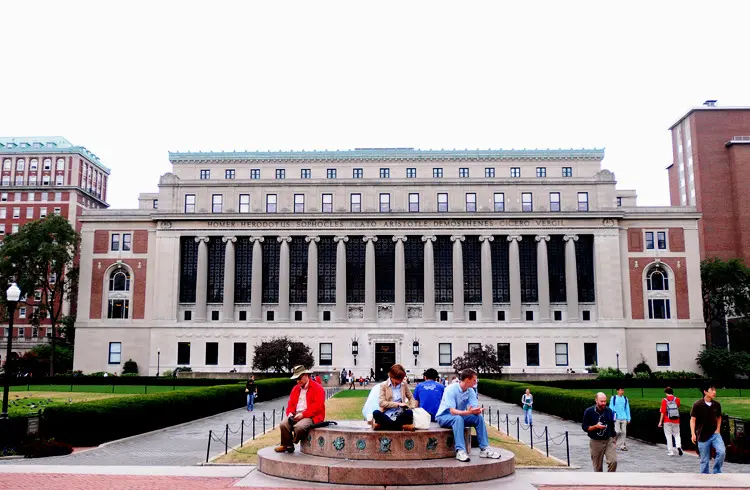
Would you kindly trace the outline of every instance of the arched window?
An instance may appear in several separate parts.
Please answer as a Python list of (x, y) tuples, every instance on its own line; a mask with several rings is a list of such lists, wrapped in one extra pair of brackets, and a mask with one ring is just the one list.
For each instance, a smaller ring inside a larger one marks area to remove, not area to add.
[(664, 291), (669, 290), (669, 282), (667, 273), (660, 267), (654, 266), (651, 270), (647, 277), (647, 289), (650, 291)]
[(112, 270), (109, 276), (109, 282), (107, 303), (107, 318), (112, 319), (128, 319), (130, 315), (129, 310), (131, 298), (131, 273), (122, 264), (118, 264), (114, 270)]
[(120, 269), (115, 271), (110, 275), (109, 290), (112, 291), (130, 291), (130, 276), (128, 272), (124, 270)]
[(670, 272), (662, 263), (658, 262), (648, 268), (646, 274), (646, 285), (648, 316), (649, 319), (671, 319), (671, 308), (673, 301), (673, 295), (669, 285), (669, 278)]

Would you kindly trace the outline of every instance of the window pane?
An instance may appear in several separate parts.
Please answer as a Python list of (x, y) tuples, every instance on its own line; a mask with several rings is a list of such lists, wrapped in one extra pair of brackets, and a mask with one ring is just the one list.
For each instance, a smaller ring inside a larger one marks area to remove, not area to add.
[(319, 343), (319, 365), (324, 366), (328, 366), (332, 365), (332, 343)]
[(510, 343), (499, 343), (497, 347), (498, 353), (498, 361), (501, 366), (510, 366)]
[(191, 344), (188, 342), (178, 342), (177, 365), (186, 365), (190, 364), (190, 348)]
[(452, 354), (452, 347), (450, 343), (439, 343), (439, 364), (442, 366), (450, 366), (452, 359), (451, 360)]
[(539, 343), (527, 343), (526, 346), (527, 366), (539, 366)]
[(597, 343), (584, 343), (584, 362), (585, 366), (594, 366), (598, 365)]
[(206, 360), (205, 365), (218, 365), (218, 343), (214, 342), (206, 342)]
[(246, 343), (234, 343), (233, 365), (246, 365)]

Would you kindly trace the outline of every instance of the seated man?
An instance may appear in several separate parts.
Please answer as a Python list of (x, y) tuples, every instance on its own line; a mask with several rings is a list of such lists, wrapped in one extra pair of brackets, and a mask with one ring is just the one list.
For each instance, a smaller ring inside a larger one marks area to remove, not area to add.
[[(325, 390), (321, 385), (311, 379), (312, 370), (307, 370), (304, 366), (300, 365), (294, 367), (292, 379), (297, 379), (297, 384), (292, 390), (286, 412), (286, 418), (280, 423), (281, 443), (274, 449), (277, 453), (287, 451), (291, 453), (295, 450), (294, 445), (305, 437), (311, 425), (322, 422), (325, 418)], [(294, 431), (294, 440), (291, 432)]]
[(376, 430), (380, 429), (387, 430), (414, 430), (413, 421), (413, 414), (411, 410), (415, 404), (412, 394), (406, 383), (403, 382), (406, 375), (405, 371), (402, 365), (398, 364), (394, 364), (388, 372), (389, 379), (381, 384), (380, 389), (379, 404), (380, 410), (374, 410), (373, 415), (374, 422), (373, 427)]
[(453, 429), (456, 451), (456, 459), (462, 462), (470, 461), (468, 454), (470, 452), (466, 445), (464, 434), (464, 427), (475, 427), (480, 448), (479, 458), (499, 459), (501, 455), (490, 449), (487, 432), (484, 419), (482, 415), (483, 409), (479, 407), (477, 392), (472, 388), (476, 385), (477, 373), (472, 369), (466, 369), (460, 372), (460, 382), (450, 384), (445, 390), (437, 414), (437, 421), (441, 427)]
[(430, 368), (425, 371), (424, 375), (425, 381), (417, 385), (414, 392), (414, 398), (419, 403), (419, 407), (430, 413), (432, 422), (436, 421), (436, 416), (442, 397), (445, 387), (436, 381), (438, 377), (438, 373), (434, 368)]

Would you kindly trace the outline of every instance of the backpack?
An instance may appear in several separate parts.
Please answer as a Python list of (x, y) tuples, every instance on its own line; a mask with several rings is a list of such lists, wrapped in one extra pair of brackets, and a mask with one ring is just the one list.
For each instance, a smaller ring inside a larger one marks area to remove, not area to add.
[(676, 401), (676, 396), (671, 401), (665, 398), (666, 404), (666, 410), (667, 418), (672, 419), (679, 419), (680, 415), (679, 412), (679, 408)]

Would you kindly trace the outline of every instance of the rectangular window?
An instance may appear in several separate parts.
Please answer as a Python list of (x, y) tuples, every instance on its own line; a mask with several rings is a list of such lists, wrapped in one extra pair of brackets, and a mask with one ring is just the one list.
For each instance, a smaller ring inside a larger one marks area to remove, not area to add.
[(462, 178), (468, 178), (469, 176), (469, 168), (460, 168), (459, 171), (459, 177)]
[(473, 351), (471, 350), (480, 349), (481, 351), (481, 343), (468, 343), (468, 351)]
[(43, 161), (43, 170), (50, 170), (51, 168), (51, 159), (48, 158)]
[(14, 234), (18, 232), (19, 230), (19, 225), (17, 224), (12, 224), (11, 233)]
[(122, 250), (125, 251), (131, 251), (132, 241), (132, 235), (129, 233), (123, 233), (122, 238)]
[[(110, 299), (108, 302), (108, 318), (113, 319), (127, 319), (129, 310), (129, 300), (120, 300)], [(50, 277), (50, 283), (52, 283), (52, 277)]]
[(452, 362), (452, 344), (448, 343), (439, 343), (439, 366), (451, 366)]
[(235, 179), (235, 169), (226, 169), (225, 172), (225, 179)]
[(551, 192), (550, 195), (550, 211), (559, 212), (561, 208), (560, 207), (560, 193), (558, 192)]
[(390, 169), (388, 168), (380, 168), (380, 178), (390, 178)]
[(657, 366), (670, 366), (670, 352), (668, 343), (656, 343)]
[(34, 171), (36, 171), (38, 168), (38, 160), (36, 159), (31, 159), (30, 161), (30, 165), (29, 170)]
[[(5, 186), (9, 186), (10, 184), (10, 177), (9, 175), (7, 176), (3, 176), (2, 179), (2, 185)], [(47, 177), (47, 185), (49, 181), (49, 176), (45, 176)]]
[(250, 195), (248, 194), (240, 194), (239, 199), (239, 212), (242, 213), (249, 213), (250, 211)]
[(495, 176), (495, 168), (485, 168), (485, 177), (488, 178), (494, 178)]
[(200, 180), (205, 180), (210, 179), (210, 170), (208, 169), (203, 169), (201, 170), (200, 171)]
[(23, 159), (18, 159), (16, 165), (16, 171), (22, 171), (24, 170), (25, 162)]
[(218, 365), (218, 342), (206, 342), (205, 363), (207, 365)]
[(158, 199), (154, 199), (152, 203), (152, 208), (154, 209), (158, 209)]
[(20, 307), (19, 310), (19, 319), (25, 319), (26, 317), (26, 307)]
[(223, 195), (219, 194), (215, 194), (213, 195), (212, 196), (212, 213), (222, 213), (223, 211)]
[(285, 179), (285, 169), (276, 169), (276, 179)]
[(35, 175), (30, 175), (28, 178), (28, 184), (31, 185), (36, 185), (37, 183), (37, 176)]
[(536, 177), (540, 178), (541, 177), (546, 177), (546, 167), (536, 167)]
[(654, 233), (652, 232), (646, 232), (645, 235), (646, 245), (646, 249), (654, 249)]
[(419, 194), (417, 193), (409, 193), (409, 212), (419, 212)]
[[(15, 180), (15, 185), (18, 186), (23, 185), (23, 175), (16, 175)], [(60, 184), (57, 185), (61, 185), (61, 182)]]
[(521, 171), (520, 167), (512, 167), (511, 170), (511, 177), (516, 178), (520, 178), (521, 176)]
[(533, 206), (532, 193), (527, 192), (523, 192), (525, 193), (522, 193), (522, 211), (525, 212), (532, 212), (533, 210)]
[(310, 179), (311, 177), (311, 169), (301, 169), (301, 176), (300, 174), (301, 179)]
[(584, 366), (597, 366), (598, 362), (597, 343), (584, 343)]
[(356, 179), (363, 178), (363, 169), (361, 168), (354, 168), (353, 170), (352, 177)]
[(20, 218), (20, 207), (14, 207), (13, 210), (13, 218), (15, 219)]
[(294, 194), (294, 212), (297, 213), (304, 213), (304, 204), (305, 198), (304, 194)]
[(25, 328), (23, 327), (18, 327), (17, 333), (17, 337), (20, 338), (26, 337), (25, 336)]
[(332, 366), (332, 343), (319, 343), (319, 366)]
[(649, 319), (671, 319), (670, 304), (670, 300), (666, 299), (649, 299), (648, 301)]
[(56, 170), (64, 170), (65, 164), (65, 163), (64, 159), (61, 158), (57, 160), (56, 165)]
[(260, 169), (255, 168), (250, 170), (250, 178), (253, 179), (260, 179)]
[(41, 201), (47, 201), (48, 199), (48, 192), (42, 192), (41, 195)]
[(336, 169), (327, 169), (327, 178), (330, 179), (336, 179), (337, 174)]
[(504, 212), (504, 193), (494, 193), (494, 211), (497, 212)]
[(390, 207), (390, 194), (388, 193), (381, 193), (379, 198), (380, 202), (380, 212), (390, 212), (391, 208)]
[(0, 218), (5, 219), (7, 216), (7, 209), (5, 208), (0, 208)]
[(196, 196), (193, 194), (186, 194), (185, 197), (185, 203), (184, 205), (185, 209), (185, 213), (195, 213), (196, 209), (195, 206), (195, 202)]
[(497, 352), (499, 364), (502, 366), (511, 366), (510, 358), (511, 360), (510, 353), (510, 343), (497, 343)]
[(350, 195), (350, 211), (358, 213), (361, 212), (361, 194), (357, 193), (354, 193)]
[[(42, 184), (46, 186), (50, 185), (50, 176), (48, 175), (43, 175), (42, 180)], [(6, 183), (5, 185), (7, 185)]]
[(416, 178), (416, 174), (417, 174), (416, 168), (407, 168), (406, 171), (406, 178)]
[(118, 233), (113, 233), (111, 236), (111, 251), (119, 251), (120, 249), (120, 234)]
[(555, 357), (557, 366), (568, 366), (568, 343), (555, 343)]
[(0, 223), (0, 235), (4, 235), (5, 233), (5, 225), (4, 223)]
[(448, 194), (446, 193), (438, 193), (437, 197), (438, 211), (439, 212), (448, 212)]
[(47, 208), (45, 207), (41, 207), (40, 210), (40, 218), (45, 218), (47, 215)]
[(616, 203), (617, 207), (621, 207), (622, 205), (622, 199), (621, 197), (617, 197), (616, 199)]
[(332, 213), (333, 211), (333, 195), (331, 194), (322, 194), (322, 212), (325, 213)]
[(577, 196), (578, 202), (578, 211), (588, 211), (589, 209), (588, 198), (588, 193), (586, 192), (578, 192)]
[(1, 193), (0, 196), (0, 201), (4, 202), (8, 201), (8, 193)]
[(26, 218), (29, 219), (33, 219), (34, 212), (34, 208), (30, 206), (26, 208)]
[(443, 176), (443, 168), (433, 168), (433, 178), (442, 178)]
[(667, 246), (666, 239), (666, 232), (660, 231), (658, 232), (657, 233), (657, 245), (658, 249), (665, 250), (666, 250)]
[(562, 170), (562, 177), (572, 177), (572, 167), (563, 167)]
[(121, 364), (121, 353), (122, 346), (121, 342), (109, 342), (108, 360), (108, 364)]
[(190, 349), (191, 345), (190, 342), (178, 342), (177, 355), (177, 365), (190, 365)]
[[(60, 192), (56, 192), (54, 196), (55, 201), (59, 202), (62, 201), (62, 193)], [(20, 200), (20, 198), (15, 199), (18, 200)]]
[(233, 365), (246, 365), (247, 361), (247, 355), (246, 357), (247, 348), (247, 344), (243, 342), (235, 342), (233, 348)]
[(266, 213), (276, 213), (277, 211), (277, 195), (275, 194), (267, 194), (266, 197)]
[(476, 193), (466, 193), (466, 211), (469, 212), (476, 212)]
[(539, 366), (539, 343), (526, 343), (526, 362), (527, 366)]

